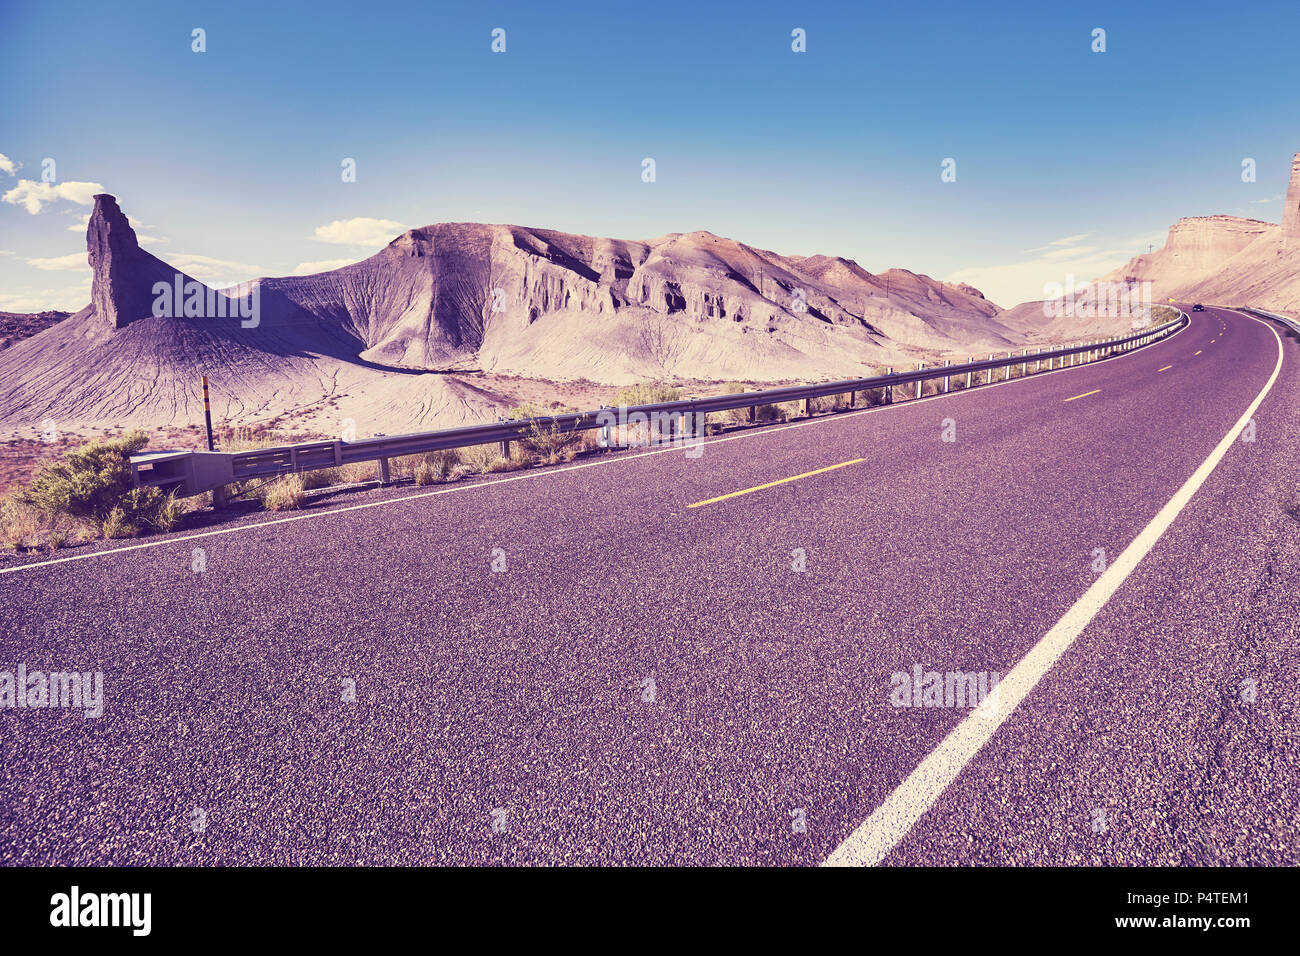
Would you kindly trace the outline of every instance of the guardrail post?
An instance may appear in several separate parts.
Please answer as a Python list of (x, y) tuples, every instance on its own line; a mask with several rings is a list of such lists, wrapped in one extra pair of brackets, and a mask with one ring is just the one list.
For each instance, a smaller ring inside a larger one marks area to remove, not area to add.
[[(884, 403), (888, 405), (893, 403), (893, 388), (892, 384), (887, 384), (884, 389)], [(895, 373), (893, 367), (886, 367), (886, 375), (892, 376)]]
[(856, 404), (856, 390), (851, 389), (848, 393), (848, 407), (852, 409)]
[[(950, 389), (950, 376), (945, 374), (943, 381), (943, 392), (948, 393)], [(944, 360), (944, 368), (951, 366), (951, 360)]]
[[(499, 444), (499, 452), (501, 457), (508, 460), (510, 457), (510, 448), (511, 442), (507, 439), (502, 439)], [(496, 417), (497, 422), (505, 422), (509, 420), (501, 416)]]
[[(972, 385), (973, 372), (969, 371), (968, 370), (966, 378), (966, 389), (970, 389)], [(968, 364), (973, 363), (973, 356), (968, 356)]]
[[(379, 476), (381, 485), (386, 486), (390, 484), (390, 478), (389, 459), (386, 457), (377, 459)], [(378, 438), (385, 437), (385, 433), (374, 433), (373, 437)]]
[[(610, 425), (609, 416), (603, 416), (603, 423), (600, 427), (598, 434), (598, 446), (607, 449), (611, 447), (613, 439), (611, 424)], [(601, 411), (612, 407), (607, 405), (600, 406)]]
[[(915, 398), (920, 399), (922, 396), (923, 384), (923, 380), (918, 380), (916, 383), (916, 387)], [(926, 369), (924, 363), (918, 361), (918, 371)]]
[(804, 398), (804, 417), (812, 417), (811, 404), (811, 398)]

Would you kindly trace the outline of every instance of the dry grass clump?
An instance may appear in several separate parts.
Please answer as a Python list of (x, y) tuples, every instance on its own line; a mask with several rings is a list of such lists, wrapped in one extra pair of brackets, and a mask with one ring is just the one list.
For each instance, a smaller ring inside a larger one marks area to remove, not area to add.
[(79, 543), (95, 536), (79, 523), (64, 515), (49, 515), (9, 495), (0, 500), (0, 543), (16, 551), (33, 550), (43, 546), (52, 551), (70, 544)]
[(262, 491), (262, 500), (265, 507), (272, 511), (296, 510), (300, 508), (304, 499), (304, 483), (302, 474), (284, 475), (265, 485)]
[(461, 467), (460, 454), (455, 448), (415, 456), (411, 456), (411, 474), (416, 485), (423, 486), (457, 480), (467, 472)]
[(329, 487), (344, 483), (344, 466), (339, 466), (330, 467), (305, 471), (300, 474), (303, 490), (312, 490)]
[(524, 466), (512, 447), (512, 454), (510, 458), (502, 457), (498, 443), (471, 446), (460, 451), (462, 474), (477, 474), (482, 475), (512, 471)]

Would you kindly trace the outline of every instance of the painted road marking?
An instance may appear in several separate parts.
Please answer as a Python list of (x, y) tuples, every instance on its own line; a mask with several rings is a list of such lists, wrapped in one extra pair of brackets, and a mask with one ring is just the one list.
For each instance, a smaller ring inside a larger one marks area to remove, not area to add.
[(1066, 403), (1092, 395), (1101, 391), (1101, 389), (1096, 389), (1064, 400)]
[(863, 462), (866, 459), (860, 458), (794, 476), (781, 479), (742, 490), (736, 491), (688, 505), (688, 508), (695, 508), (759, 491), (801, 479)]
[(1162, 372), (1169, 369), (1173, 367), (1172, 365), (1169, 365), (1162, 368), (1158, 369), (1158, 372)]
[(1194, 355), (1198, 355), (1202, 354), (1202, 350), (1197, 350), (1194, 354)]
[[(125, 554), (203, 538), (214, 537), (299, 521), (316, 519), (486, 488), (522, 481), (542, 480), (574, 471), (622, 464), (651, 456), (682, 452), (679, 444), (646, 451), (561, 467), (543, 468), (504, 478), (478, 482), (315, 511), (277, 519), (251, 521), (244, 524), (147, 541), (127, 546), (107, 548), (58, 558), (30, 562), (0, 569), (2, 575), (113, 555)], [(976, 389), (937, 394), (901, 403), (875, 407), (703, 440), (700, 444), (711, 445), (766, 437), (793, 429), (838, 423), (865, 415), (882, 414), (931, 402), (958, 399), (962, 396), (985, 394), (988, 390), (1036, 381), (1044, 376), (1065, 375), (1087, 369), (1087, 365), (1063, 367), (989, 384)], [(1136, 349), (1116, 356), (1112, 362), (1140, 354), (1145, 349)], [(1162, 341), (1168, 342), (1191, 327), (1187, 324)]]
[(824, 862), (829, 866), (873, 865), (883, 860), (939, 798), (969, 762), (1064, 653), (1167, 530), (1236, 441), (1276, 382), (1284, 362), (1281, 338), (1269, 324), (1261, 322), (1275, 335), (1279, 354), (1272, 374), (1252, 403), (1204, 461), (1140, 533), (1062, 617), (999, 684), (996, 692), (957, 725), (884, 801)]

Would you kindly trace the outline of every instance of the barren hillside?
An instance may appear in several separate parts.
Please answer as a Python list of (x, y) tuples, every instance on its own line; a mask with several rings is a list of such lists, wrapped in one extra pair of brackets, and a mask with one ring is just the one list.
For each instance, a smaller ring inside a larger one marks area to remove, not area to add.
[[(113, 196), (100, 195), (88, 223), (87, 242), (93, 275), (91, 306), (0, 354), (0, 428), (25, 429), (46, 418), (74, 425), (183, 425), (199, 420), (199, 374), (210, 376), (217, 420), (258, 421), (304, 411), (329, 431), (337, 420), (355, 418), (359, 432), (393, 432), (491, 419), (499, 410), (493, 398), (460, 379), (473, 370), (538, 379), (622, 384), (644, 379), (781, 381), (855, 376), (939, 351), (1005, 349), (1024, 338), (997, 320), (1000, 310), (970, 286), (951, 285), (898, 269), (874, 276), (850, 260), (823, 256), (785, 257), (706, 232), (676, 233), (645, 241), (606, 239), (506, 225), (447, 223), (409, 230), (368, 260), (314, 276), (256, 279), (257, 322), (240, 322), (230, 301), (144, 251)], [(154, 315), (157, 288), (198, 288), (205, 305)]]

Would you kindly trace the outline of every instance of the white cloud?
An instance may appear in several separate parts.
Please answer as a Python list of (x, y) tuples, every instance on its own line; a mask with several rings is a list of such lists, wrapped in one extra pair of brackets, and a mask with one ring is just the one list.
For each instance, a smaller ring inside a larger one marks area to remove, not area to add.
[(946, 277), (945, 281), (954, 283), (965, 282), (975, 286), (990, 300), (1004, 307), (1043, 299), (1048, 282), (1066, 285), (1070, 276), (1075, 287), (1095, 279), (1127, 263), (1134, 255), (1147, 252), (1147, 246), (1163, 244), (1164, 233), (1127, 239), (1110, 247), (1093, 244), (1085, 246), (1077, 245), (1092, 234), (1082, 234), (1055, 240), (1034, 249), (1026, 250), (1026, 254), (1039, 253), (1032, 258), (1019, 262), (961, 269)]
[(1044, 245), (1025, 250), (1026, 254), (1041, 252), (1051, 250), (1055, 247), (1066, 247), (1073, 246), (1092, 235), (1090, 234), (1078, 234), (1053, 240)]
[(335, 244), (346, 244), (377, 248), (387, 245), (397, 235), (406, 230), (404, 225), (393, 220), (364, 217), (358, 217), (347, 220), (337, 220), (327, 225), (315, 228), (314, 238), (319, 241)]
[(11, 176), (15, 176), (18, 168), (23, 164), (16, 162), (3, 154), (0, 154), (0, 170)]
[(70, 271), (89, 270), (88, 257), (86, 252), (79, 252), (59, 257), (47, 258), (29, 258), (25, 260), (28, 264), (42, 270), (53, 271)]
[(1250, 204), (1267, 204), (1282, 201), (1283, 197), (1282, 193), (1272, 197), (1262, 199), (1250, 200)]
[(296, 276), (310, 275), (333, 270), (352, 264), (358, 260), (355, 259), (334, 259), (299, 263), (290, 274)]
[(87, 277), (84, 282), (69, 286), (11, 293), (0, 294), (0, 310), (21, 313), (32, 313), (53, 310), (72, 312), (78, 311), (90, 303), (90, 278)]
[(1099, 247), (1095, 246), (1073, 246), (1064, 248), (1056, 248), (1043, 254), (1041, 258), (1055, 261), (1066, 260), (1083, 257), (1095, 251)]
[(213, 287), (222, 287), (264, 275), (265, 271), (260, 266), (194, 254), (179, 254), (168, 256), (168, 263), (184, 273)]
[(29, 214), (36, 215), (47, 205), (62, 199), (82, 205), (93, 205), (93, 195), (104, 192), (104, 187), (98, 183), (69, 181), (60, 183), (49, 183), (30, 180), (19, 180), (17, 185), (0, 197), (6, 203), (22, 206)]

